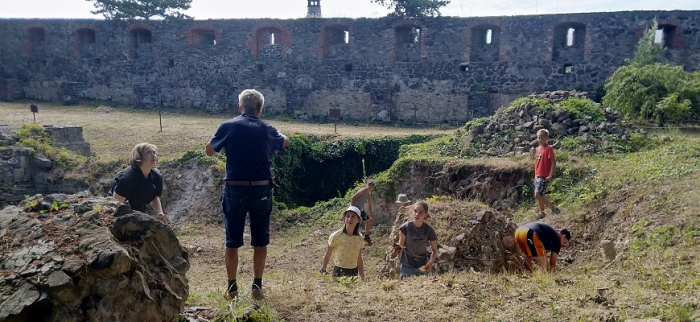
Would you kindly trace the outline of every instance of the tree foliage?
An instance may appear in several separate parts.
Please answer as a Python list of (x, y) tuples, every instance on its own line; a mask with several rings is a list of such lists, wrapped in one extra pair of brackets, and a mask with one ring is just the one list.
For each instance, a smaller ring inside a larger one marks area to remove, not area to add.
[(166, 19), (191, 19), (191, 17), (181, 12), (190, 8), (192, 0), (85, 0), (94, 3), (96, 10), (90, 12), (94, 14), (102, 14), (106, 19), (121, 20), (132, 20), (141, 18), (147, 20), (153, 17), (158, 17)]
[(646, 65), (632, 64), (618, 68), (605, 84), (606, 95), (603, 99), (603, 105), (619, 111), (628, 118), (644, 121), (654, 121), (661, 125), (668, 123), (675, 124), (683, 122), (700, 114), (700, 72), (691, 73), (685, 72), (681, 66), (673, 66), (666, 64), (660, 64)]
[(677, 124), (698, 117), (700, 113), (700, 72), (690, 73), (684, 71), (682, 66), (672, 66), (664, 63), (664, 54), (666, 49), (660, 44), (653, 42), (658, 25), (655, 20), (653, 25), (645, 31), (638, 43), (634, 58), (627, 61), (629, 65), (621, 66), (606, 81), (604, 88), (606, 93), (602, 101), (603, 105), (618, 111), (628, 118), (641, 121), (653, 121), (662, 126), (666, 124)]
[(441, 8), (449, 4), (452, 0), (370, 0), (370, 1), (394, 10), (390, 15), (401, 17), (414, 17), (421, 18), (419, 17), (440, 16), (440, 8)]
[(655, 19), (652, 24), (643, 34), (643, 35), (638, 42), (636, 50), (634, 54), (634, 58), (630, 61), (628, 63), (642, 66), (665, 62), (665, 58), (664, 56), (666, 49), (661, 43), (655, 43), (655, 38), (658, 27), (658, 23)]

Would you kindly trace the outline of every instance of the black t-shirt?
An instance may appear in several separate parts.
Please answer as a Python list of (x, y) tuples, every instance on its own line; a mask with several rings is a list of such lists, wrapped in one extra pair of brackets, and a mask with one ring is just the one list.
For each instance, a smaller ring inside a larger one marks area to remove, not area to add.
[(270, 153), (274, 150), (283, 150), (284, 137), (273, 127), (254, 115), (244, 114), (227, 121), (223, 122), (210, 142), (214, 151), (220, 152), (223, 147), (227, 156), (226, 167), (226, 175), (225, 180), (255, 181), (264, 180), (272, 180), (272, 175), (270, 169)]
[(553, 228), (547, 224), (534, 222), (535, 223), (529, 223), (525, 225), (536, 233), (539, 239), (542, 243), (546, 251), (547, 250), (559, 254), (561, 246), (561, 238), (559, 233)]
[(157, 196), (161, 196), (163, 187), (163, 178), (159, 171), (152, 168), (147, 178), (140, 169), (132, 166), (128, 166), (117, 174), (115, 181), (114, 192), (126, 198), (133, 210), (145, 211), (145, 206), (151, 202)]

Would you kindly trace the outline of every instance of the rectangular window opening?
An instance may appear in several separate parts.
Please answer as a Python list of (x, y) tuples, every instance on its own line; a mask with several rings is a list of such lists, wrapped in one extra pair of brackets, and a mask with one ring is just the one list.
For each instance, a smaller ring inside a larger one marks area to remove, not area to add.
[(344, 31), (344, 41), (347, 45), (349, 42), (349, 31), (345, 30), (347, 31)]
[(352, 72), (353, 70), (353, 64), (351, 63), (347, 63), (349, 64), (345, 64), (345, 71), (348, 72)]
[(264, 70), (264, 68), (263, 64), (258, 64), (257, 66), (258, 72), (263, 72)]
[(421, 34), (421, 29), (416, 27), (413, 27), (412, 30), (413, 39), (413, 43), (418, 43), (420, 42)]
[(571, 74), (573, 71), (573, 66), (570, 64), (565, 64), (564, 67), (564, 73), (567, 74)]
[(468, 66), (466, 65), (460, 65), (460, 71), (464, 72), (468, 71)]
[(492, 29), (488, 29), (486, 32), (485, 41), (486, 44), (491, 44), (492, 42)]
[(575, 29), (573, 28), (569, 28), (567, 32), (567, 46), (570, 47), (574, 45), (574, 39)]
[(275, 35), (276, 34), (272, 33), (270, 35), (270, 44), (273, 45), (275, 44)]
[(663, 29), (657, 29), (655, 32), (654, 43), (657, 44), (662, 44), (664, 40), (664, 33)]

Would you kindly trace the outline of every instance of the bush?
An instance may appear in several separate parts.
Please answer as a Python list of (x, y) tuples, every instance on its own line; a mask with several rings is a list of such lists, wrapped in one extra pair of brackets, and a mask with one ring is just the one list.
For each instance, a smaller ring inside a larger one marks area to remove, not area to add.
[(634, 64), (618, 68), (606, 82), (605, 87), (606, 94), (603, 100), (603, 105), (618, 111), (627, 118), (642, 121), (654, 121), (661, 126), (668, 123), (673, 124), (681, 123), (696, 115), (700, 114), (700, 72), (691, 73), (685, 72), (681, 66), (671, 66), (667, 64), (657, 64), (647, 65)]
[(665, 48), (655, 43), (654, 38), (658, 25), (655, 20), (653, 25), (645, 31), (638, 43), (634, 58), (627, 61), (630, 65), (620, 67), (606, 81), (604, 88), (606, 93), (602, 101), (604, 106), (617, 110), (626, 117), (634, 120), (645, 121), (654, 121), (661, 126), (668, 124), (678, 124), (700, 115), (700, 72), (691, 73), (685, 72), (681, 66), (672, 66), (664, 63)]
[(529, 96), (527, 97), (522, 97), (517, 99), (510, 103), (510, 104), (506, 111), (510, 111), (516, 108), (530, 106), (536, 106), (542, 113), (554, 110), (554, 106), (553, 103), (547, 100), (539, 98)]
[(571, 115), (575, 118), (583, 118), (587, 116), (592, 117), (594, 121), (600, 122), (605, 120), (604, 112), (600, 105), (588, 99), (584, 98), (577, 98), (571, 97), (561, 102), (560, 105), (561, 109)]

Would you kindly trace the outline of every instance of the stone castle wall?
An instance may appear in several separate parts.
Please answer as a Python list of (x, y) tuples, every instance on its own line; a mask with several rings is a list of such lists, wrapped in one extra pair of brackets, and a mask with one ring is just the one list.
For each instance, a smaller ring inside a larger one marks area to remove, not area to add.
[(669, 60), (690, 70), (700, 70), (700, 11), (621, 12), (477, 18), (438, 17), (418, 20), (389, 18), (371, 19), (306, 19), (286, 20), (262, 19), (183, 21), (114, 22), (91, 20), (69, 20), (1, 19), (0, 27), (0, 100), (29, 99), (72, 102), (82, 99), (93, 99), (144, 107), (156, 106), (213, 111), (229, 111), (237, 104), (237, 94), (244, 88), (257, 88), (266, 95), (266, 113), (283, 113), (302, 118), (323, 119), (336, 115), (345, 120), (385, 120), (434, 123), (457, 122), (491, 114), (493, 110), (517, 97), (539, 91), (570, 89), (596, 91), (613, 71), (632, 55), (639, 37), (655, 18), (659, 20)]

